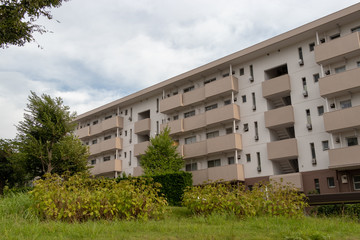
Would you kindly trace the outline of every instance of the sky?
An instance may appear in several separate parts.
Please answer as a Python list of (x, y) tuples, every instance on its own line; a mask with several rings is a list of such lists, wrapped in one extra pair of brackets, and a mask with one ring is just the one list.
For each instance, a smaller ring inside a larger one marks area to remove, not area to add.
[(80, 114), (205, 64), (310, 22), (356, 3), (354, 0), (319, 0), (315, 1), (305, 0), (228, 0), (224, 1), (214, 0), (135, 0), (108, 0), (102, 1), (72, 0), (64, 3), (60, 8), (51, 10), (54, 20), (40, 19), (36, 22), (46, 27), (51, 33), (35, 36), (36, 42), (26, 44), (24, 47), (11, 46), (0, 51), (0, 138), (14, 139), (17, 133), (16, 126), (23, 118), (30, 90), (40, 95), (44, 93), (56, 97), (61, 97), (70, 109)]

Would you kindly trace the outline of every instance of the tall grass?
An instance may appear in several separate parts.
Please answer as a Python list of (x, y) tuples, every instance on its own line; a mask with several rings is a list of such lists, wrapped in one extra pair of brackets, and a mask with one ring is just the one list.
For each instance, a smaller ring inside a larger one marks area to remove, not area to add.
[(153, 220), (147, 221), (136, 220), (128, 221), (119, 220), (113, 221), (89, 221), (82, 223), (70, 223), (54, 221), (41, 221), (32, 213), (27, 210), (31, 203), (28, 194), (14, 194), (0, 199), (0, 239), (78, 239), (176, 239), (265, 239), (277, 239), (298, 240), (305, 239), (316, 240), (339, 239), (351, 240), (360, 239), (360, 224), (355, 220), (340, 218), (324, 218), (306, 217), (299, 219), (291, 219), (284, 217), (252, 217), (241, 220), (234, 215), (220, 214), (212, 214), (206, 217), (202, 216), (194, 216), (188, 209), (181, 207), (172, 207), (163, 220), (157, 221)]

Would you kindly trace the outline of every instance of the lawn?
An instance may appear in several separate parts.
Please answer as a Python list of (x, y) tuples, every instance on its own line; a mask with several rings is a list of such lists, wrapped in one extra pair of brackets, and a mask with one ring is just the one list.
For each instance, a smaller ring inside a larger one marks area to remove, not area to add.
[(102, 221), (79, 223), (70, 223), (51, 221), (40, 221), (28, 208), (31, 202), (27, 194), (18, 194), (13, 196), (0, 199), (0, 239), (198, 239), (310, 239), (360, 239), (360, 222), (346, 218), (324, 218), (306, 217), (299, 219), (292, 219), (281, 217), (257, 217), (242, 219), (238, 219), (233, 216), (214, 215), (206, 217), (193, 216), (186, 208), (178, 207), (170, 207), (168, 212), (164, 219), (157, 221), (152, 220), (148, 221)]

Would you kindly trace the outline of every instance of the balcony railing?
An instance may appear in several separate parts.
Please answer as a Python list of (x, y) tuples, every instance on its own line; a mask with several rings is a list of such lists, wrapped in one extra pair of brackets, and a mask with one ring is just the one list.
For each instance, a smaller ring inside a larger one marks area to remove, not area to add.
[(269, 99), (287, 96), (290, 93), (291, 89), (290, 82), (290, 78), (288, 74), (286, 74), (281, 76), (267, 80), (263, 82), (262, 83), (262, 91), (263, 97)]
[(288, 139), (272, 142), (267, 143), (267, 147), (268, 159), (273, 161), (291, 159), (295, 159), (298, 157), (298, 153), (297, 140), (294, 138), (290, 138), (292, 139)]
[(122, 171), (122, 160), (118, 159), (114, 159), (107, 161), (103, 162), (93, 165), (93, 168), (90, 169), (91, 174), (95, 175), (99, 175), (111, 172), (118, 172)]
[(233, 165), (228, 165), (224, 166), (214, 167), (206, 169), (194, 171), (191, 172), (193, 176), (193, 185), (198, 185), (208, 181), (214, 181), (218, 180), (225, 181), (245, 181), (243, 165), (241, 164), (231, 164)]
[(88, 126), (84, 127), (75, 131), (76, 137), (77, 135), (79, 139), (85, 138), (90, 136), (90, 128), (91, 127)]
[(355, 145), (357, 146), (343, 147), (344, 148), (330, 149), (329, 152), (329, 169), (345, 170), (346, 169), (358, 169), (360, 166), (360, 145)]
[(265, 123), (265, 127), (272, 129), (278, 128), (282, 128), (286, 127), (293, 126), (295, 121), (294, 118), (294, 113), (293, 108), (291, 105), (287, 106), (286, 106), (271, 110), (268, 111), (264, 113)]
[(147, 119), (140, 120), (136, 122), (135, 121), (135, 126), (134, 130), (135, 134), (145, 134), (150, 132), (151, 128), (151, 122), (150, 118), (145, 118)]
[(302, 174), (300, 173), (290, 173), (288, 174), (278, 175), (270, 176), (269, 179), (278, 183), (281, 185), (288, 186), (293, 186), (299, 191), (303, 191), (303, 185)]
[(325, 43), (315, 46), (315, 59), (318, 64), (327, 65), (344, 59), (348, 59), (355, 56), (359, 55), (360, 49), (359, 32), (355, 32), (340, 38), (335, 39)]
[(343, 131), (354, 129), (360, 129), (360, 106), (354, 106), (356, 107), (352, 107), (344, 109), (328, 112), (324, 113), (323, 118), (324, 118), (324, 122), (325, 130), (330, 133), (342, 132)]
[(122, 138), (116, 137), (117, 138), (112, 138), (101, 142), (96, 144), (90, 145), (90, 155), (95, 155), (108, 151), (113, 150), (117, 150), (115, 149), (121, 150), (122, 148)]
[(150, 144), (150, 142), (148, 141), (144, 141), (146, 142), (142, 142), (134, 145), (134, 156), (138, 157), (139, 156), (145, 153), (145, 152)]

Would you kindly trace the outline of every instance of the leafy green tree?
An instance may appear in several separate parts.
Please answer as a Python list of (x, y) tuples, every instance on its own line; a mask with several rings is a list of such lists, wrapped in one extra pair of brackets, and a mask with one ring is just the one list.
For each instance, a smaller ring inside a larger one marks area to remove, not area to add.
[(177, 150), (177, 147), (170, 135), (169, 136), (170, 130), (167, 126), (160, 134), (150, 139), (150, 144), (144, 155), (141, 156), (141, 166), (143, 167), (145, 175), (154, 175), (158, 174), (174, 172), (178, 172), (183, 166), (184, 162), (182, 157)]
[(76, 125), (73, 121), (75, 117), (76, 113), (70, 113), (68, 106), (64, 106), (61, 98), (52, 98), (48, 95), (44, 94), (40, 97), (33, 92), (31, 94), (28, 98), (29, 102), (24, 116), (24, 120), (17, 125), (19, 146), (20, 152), (24, 154), (26, 161), (27, 168), (33, 177), (37, 176), (41, 176), (46, 173), (56, 173), (60, 174), (68, 170), (72, 172), (87, 171), (88, 148), (82, 145), (78, 139), (72, 135)]
[(3, 48), (9, 45), (14, 45), (23, 46), (26, 42), (30, 42), (34, 41), (33, 33), (37, 32), (41, 34), (47, 32), (47, 31), (43, 26), (35, 24), (36, 20), (41, 16), (43, 16), (49, 19), (53, 19), (49, 9), (54, 8), (60, 7), (63, 1), (69, 1), (67, 0), (0, 0), (0, 46)]

